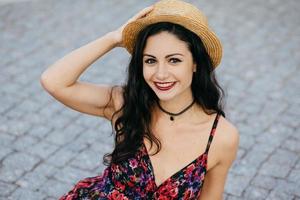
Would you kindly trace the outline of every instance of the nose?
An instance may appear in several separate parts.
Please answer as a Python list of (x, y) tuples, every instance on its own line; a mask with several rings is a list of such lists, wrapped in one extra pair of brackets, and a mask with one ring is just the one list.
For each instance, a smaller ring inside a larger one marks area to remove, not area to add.
[(167, 66), (166, 66), (163, 64), (159, 64), (157, 68), (156, 74), (156, 78), (160, 80), (164, 80), (164, 79), (168, 78), (169, 74)]

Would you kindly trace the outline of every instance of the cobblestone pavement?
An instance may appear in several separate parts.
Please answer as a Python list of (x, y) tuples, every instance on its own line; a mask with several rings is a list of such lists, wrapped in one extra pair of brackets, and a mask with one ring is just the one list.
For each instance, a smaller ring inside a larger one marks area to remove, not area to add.
[[(0, 5), (0, 12), (0, 138), (0, 199), (56, 199), (71, 188), (78, 180), (101, 173), (104, 168), (101, 157), (112, 149), (111, 123), (102, 119), (73, 111), (57, 101), (42, 89), (39, 80), (41, 74), (48, 66), (68, 52), (108, 32), (117, 28), (136, 12), (155, 1), (129, 0), (125, 1), (65, 0), (58, 1), (47, 0), (43, 1), (23, 1)], [(222, 40), (224, 47), (224, 55), (221, 66), (216, 69), (219, 80), (226, 92), (226, 117), (239, 128), (241, 139), (238, 157), (230, 171), (226, 185), (224, 199), (229, 200), (247, 199), (292, 200), (300, 199), (300, 135), (299, 131), (300, 95), (300, 55), (300, 15), (298, 11), (300, 4), (299, 0), (273, 0), (259, 1), (222, 0), (198, 1), (190, 1), (200, 7), (206, 14), (212, 27)], [(129, 55), (124, 49), (116, 48), (94, 63), (79, 79), (96, 83), (119, 84), (124, 81), (125, 68), (129, 60)]]

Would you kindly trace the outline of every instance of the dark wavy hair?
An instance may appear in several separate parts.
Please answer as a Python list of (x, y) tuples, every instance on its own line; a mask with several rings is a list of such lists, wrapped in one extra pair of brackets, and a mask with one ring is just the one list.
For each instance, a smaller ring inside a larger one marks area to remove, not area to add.
[(142, 144), (144, 136), (149, 139), (152, 147), (153, 142), (158, 146), (157, 150), (154, 155), (160, 151), (161, 147), (161, 143), (153, 134), (150, 126), (152, 117), (151, 114), (158, 101), (158, 97), (146, 82), (143, 76), (143, 53), (146, 43), (148, 37), (164, 31), (173, 34), (179, 39), (187, 43), (188, 47), (192, 54), (194, 61), (197, 65), (196, 71), (193, 75), (191, 86), (193, 96), (197, 104), (202, 107), (206, 114), (212, 114), (218, 112), (225, 117), (223, 101), (224, 91), (219, 85), (216, 79), (211, 59), (206, 50), (201, 40), (196, 34), (177, 24), (166, 22), (160, 22), (148, 26), (141, 31), (138, 35), (129, 65), (127, 71), (128, 74), (126, 83), (122, 86), (123, 90), (123, 104), (120, 110), (116, 111), (113, 115), (113, 118), (117, 113), (121, 113), (116, 120), (114, 125), (115, 135), (115, 147), (112, 153), (105, 154), (103, 158), (103, 164), (108, 166), (112, 163), (117, 164), (133, 156)]

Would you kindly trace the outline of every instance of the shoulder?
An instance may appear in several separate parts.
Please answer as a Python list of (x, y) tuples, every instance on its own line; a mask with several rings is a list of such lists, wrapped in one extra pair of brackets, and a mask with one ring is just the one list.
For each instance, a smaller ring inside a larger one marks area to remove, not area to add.
[(124, 101), (123, 98), (123, 94), (124, 90), (122, 86), (114, 86), (112, 89), (112, 94), (114, 109), (116, 111), (120, 109), (123, 105)]
[(122, 111), (121, 109), (123, 106), (124, 102), (124, 98), (123, 96), (124, 90), (122, 86), (114, 86), (112, 89), (111, 96), (112, 94), (112, 103), (113, 101), (112, 111), (110, 115), (110, 119), (113, 125), (113, 128), (115, 128), (115, 123), (118, 117), (122, 115)]
[(228, 120), (222, 116), (220, 116), (216, 130), (215, 137), (216, 142), (219, 156), (218, 157), (220, 162), (227, 162), (231, 163), (235, 159), (238, 149), (240, 136), (239, 135), (239, 129)]

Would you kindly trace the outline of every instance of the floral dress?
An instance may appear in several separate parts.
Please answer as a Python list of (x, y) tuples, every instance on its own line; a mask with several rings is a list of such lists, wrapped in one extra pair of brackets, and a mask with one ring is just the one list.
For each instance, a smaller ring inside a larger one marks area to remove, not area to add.
[(213, 138), (220, 115), (220, 113), (217, 113), (210, 134), (205, 152), (198, 157), (159, 185), (156, 184), (153, 169), (147, 149), (144, 143), (140, 147), (134, 157), (128, 159), (127, 161), (120, 164), (112, 164), (106, 168), (100, 176), (86, 178), (78, 182), (71, 191), (70, 191), (59, 199), (62, 200), (147, 200), (151, 199), (160, 200), (173, 200), (178, 199), (183, 200), (198, 199), (200, 196), (201, 190), (207, 170), (207, 160), (209, 148)]

